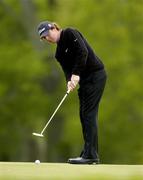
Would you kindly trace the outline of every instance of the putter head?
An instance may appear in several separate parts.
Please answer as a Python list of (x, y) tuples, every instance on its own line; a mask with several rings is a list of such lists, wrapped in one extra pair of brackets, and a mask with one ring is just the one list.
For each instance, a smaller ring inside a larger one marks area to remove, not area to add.
[(43, 134), (37, 133), (32, 133), (34, 136), (43, 137)]

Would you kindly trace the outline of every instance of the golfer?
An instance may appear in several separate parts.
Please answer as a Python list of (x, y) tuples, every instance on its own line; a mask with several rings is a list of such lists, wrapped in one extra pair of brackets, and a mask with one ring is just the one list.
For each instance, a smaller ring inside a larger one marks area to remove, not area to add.
[(99, 163), (98, 146), (98, 129), (97, 120), (99, 104), (103, 93), (106, 81), (106, 74), (103, 63), (101, 61), (96, 55), (91, 47), (83, 36), (77, 29), (71, 28), (61, 29), (56, 23), (45, 21), (39, 24), (38, 28), (38, 32), (40, 36), (40, 39), (45, 40), (50, 43), (56, 43), (57, 45), (55, 57), (60, 64), (64, 72), (66, 78), (67, 84), (67, 90), (73, 91), (79, 83), (78, 93), (80, 105), (80, 120), (81, 122), (84, 141), (84, 145), (80, 155), (80, 157), (68, 159), (68, 163), (75, 164), (88, 164)]

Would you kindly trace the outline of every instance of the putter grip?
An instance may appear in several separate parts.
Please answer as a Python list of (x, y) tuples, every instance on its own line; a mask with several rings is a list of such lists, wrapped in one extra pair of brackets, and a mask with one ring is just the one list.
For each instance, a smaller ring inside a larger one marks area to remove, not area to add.
[(70, 88), (67, 92), (68, 95), (70, 92)]

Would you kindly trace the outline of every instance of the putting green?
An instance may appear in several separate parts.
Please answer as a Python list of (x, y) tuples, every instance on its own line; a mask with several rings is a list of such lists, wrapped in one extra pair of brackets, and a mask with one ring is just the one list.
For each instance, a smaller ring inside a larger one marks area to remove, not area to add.
[(26, 163), (6, 162), (0, 162), (0, 180), (142, 180), (143, 178), (143, 165), (90, 165), (74, 165), (63, 163), (42, 163), (38, 164), (32, 163)]

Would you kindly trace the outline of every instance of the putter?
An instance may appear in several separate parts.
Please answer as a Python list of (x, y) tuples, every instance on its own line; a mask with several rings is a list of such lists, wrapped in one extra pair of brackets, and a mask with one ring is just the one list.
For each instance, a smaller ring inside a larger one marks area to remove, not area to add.
[(39, 137), (43, 137), (44, 135), (43, 134), (46, 129), (52, 120), (54, 116), (64, 101), (70, 92), (70, 90), (68, 90), (61, 101), (56, 109), (52, 115), (47, 123), (43, 129), (40, 133), (37, 133), (33, 132), (32, 134), (35, 136)]

